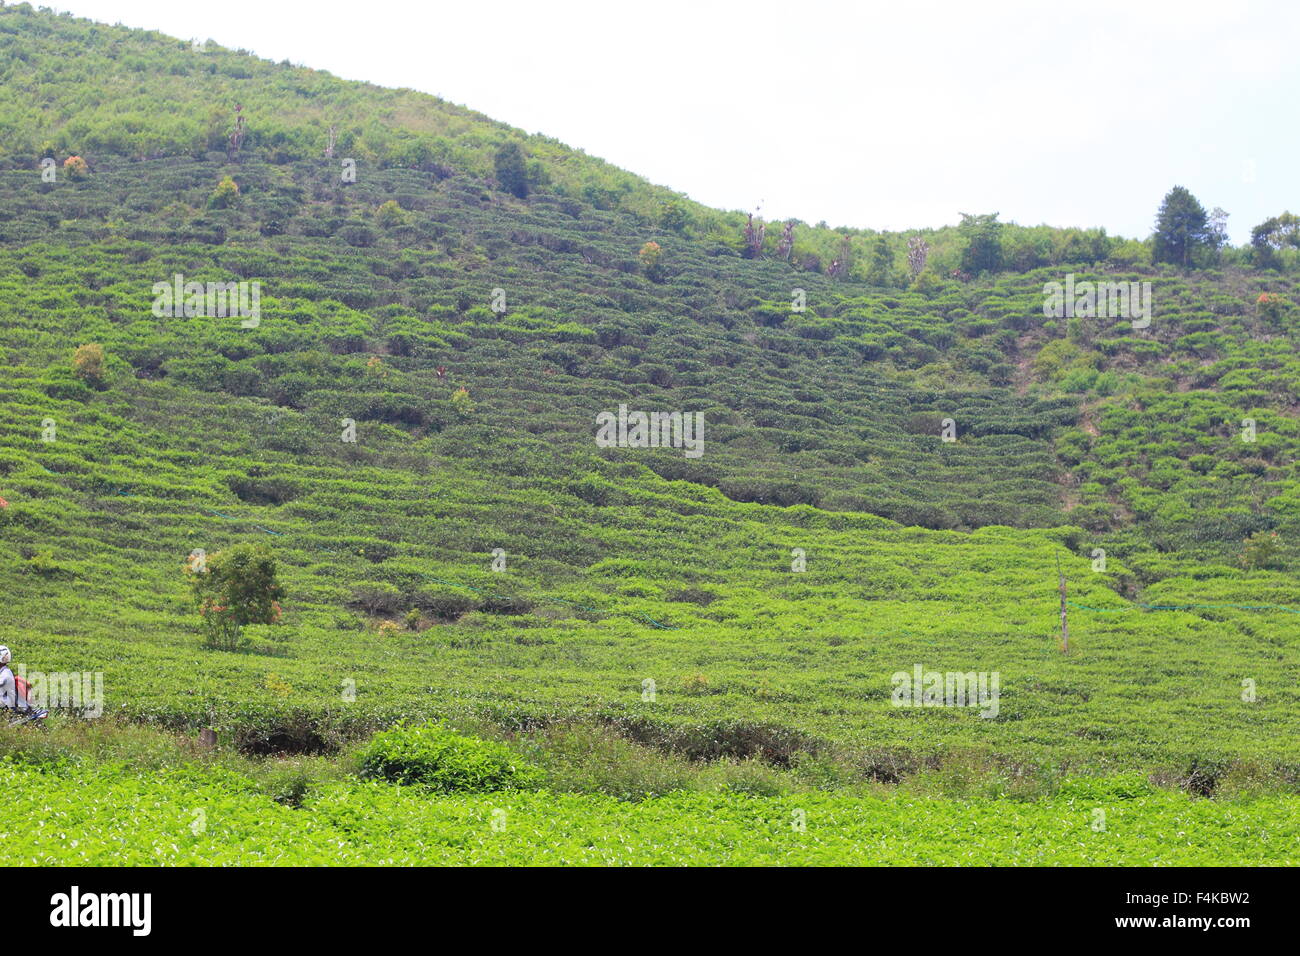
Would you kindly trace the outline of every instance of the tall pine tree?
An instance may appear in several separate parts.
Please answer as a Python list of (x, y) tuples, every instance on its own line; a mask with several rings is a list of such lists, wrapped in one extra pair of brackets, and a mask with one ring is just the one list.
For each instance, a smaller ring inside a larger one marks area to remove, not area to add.
[(1186, 267), (1192, 264), (1194, 251), (1210, 244), (1211, 238), (1207, 214), (1200, 202), (1184, 187), (1176, 186), (1165, 196), (1158, 212), (1153, 239), (1153, 261), (1177, 264)]

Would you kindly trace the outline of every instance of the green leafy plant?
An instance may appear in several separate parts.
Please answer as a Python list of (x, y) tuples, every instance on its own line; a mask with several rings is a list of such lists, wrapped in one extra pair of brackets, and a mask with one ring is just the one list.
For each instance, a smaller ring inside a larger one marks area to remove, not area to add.
[(405, 210), (394, 200), (388, 200), (378, 207), (375, 217), (378, 225), (384, 228), (392, 228), (402, 225), (406, 220)]
[(215, 209), (224, 209), (233, 205), (239, 197), (240, 193), (239, 187), (232, 177), (228, 175), (222, 178), (208, 199), (208, 207)]
[(538, 784), (544, 775), (540, 770), (527, 764), (504, 744), (460, 735), (442, 723), (401, 724), (373, 736), (357, 753), (359, 775), (364, 779), (377, 779), (405, 785), (414, 785), (440, 792), (481, 792), (503, 790), (528, 789)]
[(1249, 570), (1260, 569), (1274, 569), (1282, 567), (1280, 555), (1281, 551), (1277, 533), (1259, 531), (1244, 540), (1240, 561), (1243, 567)]
[(264, 546), (242, 543), (207, 557), (205, 570), (188, 563), (185, 570), (205, 630), (207, 647), (231, 650), (240, 644), (242, 628), (250, 624), (273, 624), (279, 621), (282, 613), (280, 603), (285, 595), (285, 588), (279, 583), (275, 556)]
[(466, 418), (472, 415), (476, 407), (466, 388), (462, 387), (456, 390), (452, 395), (450, 400), (452, 408), (459, 417)]
[(529, 190), (527, 168), (523, 152), (518, 143), (509, 140), (500, 146), (494, 156), (494, 167), (497, 179), (503, 189), (520, 198), (526, 197)]

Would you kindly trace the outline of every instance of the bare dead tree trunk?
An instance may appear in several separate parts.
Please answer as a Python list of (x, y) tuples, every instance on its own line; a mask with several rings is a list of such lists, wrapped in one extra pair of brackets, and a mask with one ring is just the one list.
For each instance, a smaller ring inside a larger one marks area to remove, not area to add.
[(745, 239), (748, 257), (756, 259), (761, 257), (762, 249), (765, 236), (766, 224), (762, 222), (755, 228), (752, 212), (749, 216), (745, 232)]
[(789, 261), (794, 243), (794, 221), (789, 221), (784, 224), (782, 235), (777, 248), (777, 257), (785, 261)]
[(847, 277), (850, 271), (852, 262), (852, 249), (848, 236), (842, 236), (839, 252), (832, 261), (826, 272), (827, 276), (833, 279), (842, 279)]
[(237, 158), (244, 139), (245, 131), (245, 122), (242, 113), (242, 105), (237, 105), (235, 109), (236, 115), (236, 122), (235, 127), (229, 137), (228, 160), (233, 161)]
[(909, 267), (913, 280), (924, 270), (928, 258), (929, 246), (925, 239), (920, 236), (913, 236), (908, 241), (908, 257)]

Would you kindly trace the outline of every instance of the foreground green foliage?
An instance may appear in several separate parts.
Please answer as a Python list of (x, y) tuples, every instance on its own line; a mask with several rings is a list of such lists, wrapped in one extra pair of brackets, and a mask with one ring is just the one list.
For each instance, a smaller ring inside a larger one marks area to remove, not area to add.
[[(1295, 865), (1300, 837), (1300, 800), (1267, 797), (1247, 803), (1201, 802), (1179, 793), (1088, 788), (1044, 803), (839, 797), (811, 792), (791, 798), (679, 793), (631, 805), (611, 798), (540, 793), (430, 798), (384, 784), (337, 783), (311, 795), (295, 810), (258, 795), (237, 777), (176, 771), (147, 779), (109, 766), (88, 775), (0, 766), (0, 778), (15, 818), (31, 822), (9, 836), (9, 856), (14, 865), (400, 865), (404, 864), (573, 865), (1114, 865)], [(1094, 830), (1098, 810), (1105, 810), (1105, 830)]]
[(422, 787), (435, 792), (467, 792), (471, 793), (528, 788), (539, 780), (540, 772), (522, 763), (514, 753), (502, 745), (462, 736), (441, 724), (407, 725), (403, 723), (374, 735), (358, 753), (357, 758), (362, 778)]

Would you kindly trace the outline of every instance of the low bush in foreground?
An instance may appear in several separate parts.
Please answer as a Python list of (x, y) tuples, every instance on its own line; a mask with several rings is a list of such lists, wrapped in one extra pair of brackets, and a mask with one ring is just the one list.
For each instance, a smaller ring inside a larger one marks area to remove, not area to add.
[(1128, 792), (1096, 787), (1042, 801), (958, 800), (901, 794), (855, 797), (817, 792), (771, 797), (746, 794), (676, 792), (634, 803), (600, 795), (541, 792), (437, 794), (370, 781), (328, 781), (297, 800), (277, 799), (222, 767), (177, 769), (144, 774), (116, 765), (37, 768), (0, 760), (0, 780), (12, 818), (26, 822), (6, 837), (9, 865), (776, 865), (1294, 865), (1300, 858), (1300, 799), (1276, 795), (1247, 802), (1204, 800), (1174, 791)]
[(460, 735), (442, 723), (427, 723), (419, 725), (400, 724), (376, 735), (357, 752), (359, 775), (364, 779), (373, 779), (408, 785), (417, 785), (440, 793), (467, 792), (472, 793), (531, 788), (539, 783), (543, 775), (541, 771), (521, 761), (517, 755), (503, 744)]

